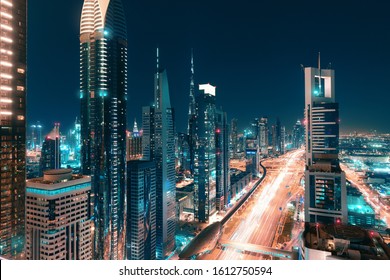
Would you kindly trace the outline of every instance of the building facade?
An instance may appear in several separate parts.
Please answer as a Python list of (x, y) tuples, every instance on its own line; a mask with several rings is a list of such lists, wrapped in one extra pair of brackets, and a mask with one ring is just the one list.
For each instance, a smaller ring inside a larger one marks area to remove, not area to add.
[(26, 258), (29, 260), (92, 260), (92, 224), (90, 220), (90, 210), (89, 206), (91, 187), (91, 181), (89, 176), (73, 175), (71, 169), (46, 170), (43, 177), (27, 181), (26, 196)]
[(56, 123), (52, 131), (46, 136), (42, 146), (40, 161), (40, 176), (43, 176), (43, 172), (47, 170), (57, 169), (61, 169), (61, 162), (60, 141), (59, 125), (60, 124)]
[(134, 160), (136, 161), (128, 161), (127, 166), (127, 221), (126, 258), (129, 260), (156, 260), (156, 170), (155, 163), (151, 161)]
[(196, 96), (196, 108), (197, 112), (196, 117), (196, 129), (195, 140), (196, 142), (194, 156), (194, 215), (196, 221), (203, 222), (207, 222), (210, 216), (216, 212), (216, 147), (216, 122), (215, 118), (216, 114), (215, 101), (215, 87), (209, 84), (199, 85), (199, 91)]
[(322, 70), (318, 68), (305, 68), (305, 88), (306, 148), (305, 192), (305, 221), (316, 223), (331, 224), (336, 222), (346, 224), (348, 220), (347, 197), (345, 173), (340, 170), (338, 155), (339, 127), (339, 112), (338, 105), (335, 101), (334, 70)]
[(1, 12), (1, 33), (0, 74), (1, 78), (0, 89), (0, 168), (1, 202), (0, 255), (9, 258), (19, 258), (24, 249), (25, 213), (26, 148), (26, 94), (27, 88), (26, 84), (27, 64), (26, 58), (27, 20), (27, 0), (9, 0), (0, 2)]
[(229, 127), (227, 121), (227, 114), (221, 110), (217, 109), (215, 118), (216, 120), (215, 141), (216, 145), (216, 206), (217, 210), (224, 210), (226, 206), (230, 201), (230, 183), (229, 160), (230, 160), (229, 153)]
[(125, 184), (126, 162), (126, 105), (127, 83), (127, 37), (126, 24), (121, 0), (85, 0), (82, 8), (80, 32), (80, 82), (81, 116), (82, 162), (82, 173), (91, 176), (94, 211), (93, 218), (94, 224), (94, 259), (124, 259), (125, 242)]
[(167, 258), (175, 248), (176, 212), (176, 203), (175, 156), (175, 139), (173, 112), (170, 102), (168, 79), (166, 70), (159, 68), (159, 52), (157, 49), (157, 71), (155, 75), (155, 86), (154, 107), (143, 107), (143, 159), (146, 160), (154, 161), (156, 165), (156, 201), (157, 206), (156, 211), (156, 253), (157, 259), (161, 260)]

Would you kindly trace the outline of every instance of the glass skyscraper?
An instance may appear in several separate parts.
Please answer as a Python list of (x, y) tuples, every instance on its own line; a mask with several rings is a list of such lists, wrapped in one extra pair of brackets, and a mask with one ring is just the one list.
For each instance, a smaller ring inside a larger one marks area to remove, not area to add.
[(80, 35), (80, 87), (81, 109), (82, 171), (83, 175), (91, 175), (93, 212), (94, 230), (94, 259), (124, 259), (125, 241), (125, 204), (126, 142), (126, 105), (127, 83), (127, 35), (125, 19), (121, 0), (85, 0), (82, 9)]
[(176, 191), (175, 168), (175, 141), (173, 111), (170, 102), (169, 90), (167, 74), (166, 70), (160, 69), (159, 66), (158, 49), (157, 51), (157, 71), (155, 75), (155, 84), (154, 107), (143, 107), (143, 145), (143, 159), (156, 162), (156, 255), (157, 260), (165, 259), (175, 248), (176, 210)]
[(195, 139), (196, 143), (194, 157), (194, 216), (197, 221), (202, 222), (207, 222), (212, 214), (216, 212), (217, 203), (216, 200), (217, 196), (216, 189), (216, 170), (217, 166), (216, 155), (216, 128), (215, 87), (209, 84), (199, 85), (199, 91), (196, 96), (196, 128)]
[(26, 147), (26, 47), (27, 28), (26, 26), (27, 12), (27, 0), (8, 0), (0, 2), (1, 12), (1, 33), (0, 74), (1, 78), (0, 91), (0, 169), (1, 203), (0, 240), (0, 255), (10, 258), (18, 258), (24, 249), (25, 211)]

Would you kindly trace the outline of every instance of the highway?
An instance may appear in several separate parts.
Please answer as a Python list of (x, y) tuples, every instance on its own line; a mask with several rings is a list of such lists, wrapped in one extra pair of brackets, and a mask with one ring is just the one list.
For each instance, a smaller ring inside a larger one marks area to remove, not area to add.
[[(263, 165), (267, 168), (267, 175), (259, 187), (243, 209), (239, 210), (227, 223), (224, 228), (224, 232), (221, 239), (230, 240), (242, 243), (248, 243), (272, 247), (273, 243), (278, 226), (285, 208), (289, 202), (303, 195), (304, 191), (300, 184), (300, 180), (303, 176), (304, 168), (303, 150), (296, 150), (280, 157), (263, 161)], [(242, 254), (233, 249), (228, 249), (222, 250), (217, 248), (210, 254), (206, 254), (200, 257), (200, 259), (221, 260), (259, 259), (263, 256), (257, 255)], [(300, 232), (295, 227), (293, 232)], [(301, 223), (298, 223), (297, 227), (301, 227)]]
[(378, 193), (360, 179), (359, 175), (351, 169), (345, 164), (340, 164), (342, 169), (346, 174), (346, 179), (355, 187), (362, 192), (367, 203), (369, 203), (373, 208), (375, 212), (379, 214), (381, 219), (386, 222), (387, 226), (390, 227), (390, 209), (389, 205), (386, 205), (380, 201), (379, 201), (378, 197)]

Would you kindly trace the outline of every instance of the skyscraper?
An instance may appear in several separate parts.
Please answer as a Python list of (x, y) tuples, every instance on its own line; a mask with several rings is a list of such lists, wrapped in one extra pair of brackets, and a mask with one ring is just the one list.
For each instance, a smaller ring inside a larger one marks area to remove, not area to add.
[(159, 260), (164, 259), (174, 250), (175, 246), (176, 212), (176, 191), (175, 168), (175, 151), (174, 128), (173, 109), (170, 104), (169, 87), (166, 69), (160, 69), (159, 62), (159, 51), (157, 48), (157, 71), (155, 75), (155, 84), (154, 107), (143, 107), (143, 159), (156, 162), (156, 225), (156, 256)]
[(304, 143), (304, 127), (299, 119), (297, 121), (293, 128), (292, 140), (293, 148), (299, 149)]
[(128, 184), (127, 195), (127, 224), (126, 257), (130, 260), (156, 260), (156, 172), (155, 163), (151, 161), (134, 160), (127, 163), (127, 180)]
[(233, 118), (231, 121), (231, 127), (230, 140), (231, 158), (233, 159), (237, 159), (238, 143), (238, 138), (237, 123), (237, 119)]
[(137, 122), (135, 120), (133, 130), (132, 132), (127, 132), (126, 145), (126, 152), (127, 150), (126, 157), (127, 161), (132, 160), (137, 160), (142, 158), (142, 133), (140, 133), (137, 126)]
[(27, 181), (26, 196), (26, 258), (30, 260), (92, 260), (92, 244), (91, 226), (89, 206), (89, 200), (91, 188), (90, 176), (72, 175), (72, 169), (60, 169), (58, 170), (49, 170), (45, 171), (43, 177), (29, 180)]
[(188, 126), (188, 132), (187, 130), (188, 135), (189, 155), (189, 168), (191, 172), (192, 175), (194, 175), (194, 160), (195, 148), (196, 142), (195, 144), (196, 123), (196, 119), (197, 115), (196, 110), (195, 91), (194, 72), (194, 63), (193, 50), (191, 50), (191, 75), (190, 82), (189, 103)]
[(0, 255), (4, 255), (8, 258), (17, 258), (24, 248), (25, 212), (26, 147), (26, 62), (26, 46), (27, 28), (26, 24), (27, 12), (27, 0), (9, 0), (0, 2), (1, 12), (1, 47), (0, 74), (1, 78), (0, 89), (0, 146), (1, 152), (0, 163), (1, 177), (0, 175), (1, 195), (0, 248)]
[(338, 103), (335, 102), (334, 70), (323, 70), (319, 68), (305, 68), (305, 95), (306, 141), (306, 159), (305, 182), (305, 222), (317, 222), (327, 224), (336, 223), (348, 223), (347, 210), (347, 201), (345, 173), (340, 169), (338, 156), (339, 126), (339, 112)]
[(268, 118), (266, 117), (262, 117), (259, 122), (259, 137), (260, 151), (263, 156), (269, 155), (268, 154), (269, 138), (268, 134), (269, 134), (268, 122)]
[(121, 0), (84, 0), (81, 17), (80, 38), (80, 83), (81, 117), (82, 159), (82, 174), (91, 175), (92, 189), (92, 198), (94, 206), (93, 220), (95, 224), (94, 237), (94, 259), (124, 259), (125, 221), (125, 181), (126, 163), (125, 159), (126, 139), (126, 105), (127, 83), (127, 35), (125, 19)]
[(217, 210), (224, 210), (226, 205), (230, 202), (230, 182), (229, 161), (230, 157), (229, 150), (229, 127), (227, 123), (227, 114), (221, 110), (217, 109), (215, 119), (216, 117), (215, 143), (216, 141), (216, 206)]
[(60, 169), (61, 167), (60, 136), (59, 127), (59, 123), (55, 123), (55, 125), (51, 132), (46, 136), (42, 146), (41, 156), (40, 161), (40, 176), (43, 176), (43, 171), (47, 170), (56, 169)]
[(216, 110), (215, 105), (215, 87), (209, 84), (201, 84), (199, 87), (199, 91), (196, 96), (196, 108), (197, 112), (196, 121), (196, 130), (195, 139), (196, 143), (194, 157), (194, 218), (200, 222), (207, 222), (209, 218), (216, 210), (216, 146), (215, 133), (216, 129), (215, 114)]

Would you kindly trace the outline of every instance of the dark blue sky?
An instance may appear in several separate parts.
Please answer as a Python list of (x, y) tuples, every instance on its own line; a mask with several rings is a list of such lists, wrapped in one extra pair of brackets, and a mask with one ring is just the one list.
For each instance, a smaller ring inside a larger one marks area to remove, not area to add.
[[(381, 132), (390, 132), (390, 116), (389, 112), (390, 96), (389, 80), (390, 74), (390, 4), (383, 0), (356, 1), (281, 1), (243, 0), (239, 1), (201, 0), (137, 0), (125, 0), (124, 4), (128, 27), (129, 63), (128, 119), (130, 128), (135, 116), (141, 123), (141, 106), (149, 105), (153, 98), (153, 77), (155, 70), (155, 48), (159, 44), (162, 65), (167, 68), (171, 95), (171, 102), (175, 109), (178, 131), (185, 131), (187, 117), (190, 70), (190, 50), (194, 47), (196, 83), (210, 83), (217, 86), (217, 102), (228, 114), (228, 118), (238, 118), (241, 129), (253, 118), (266, 115), (272, 118), (279, 116), (289, 132), (296, 120), (303, 114), (304, 100), (304, 80), (300, 65), (317, 66), (317, 55), (320, 50), (323, 67), (331, 63), (336, 72), (336, 98), (340, 104), (341, 128), (343, 132), (356, 130), (367, 131), (375, 129)], [(29, 2), (28, 27), (28, 119), (30, 123), (40, 120), (49, 130), (56, 120), (68, 129), (80, 110), (78, 90), (79, 78), (79, 22), (83, 0), (52, 1), (35, 0)]]

